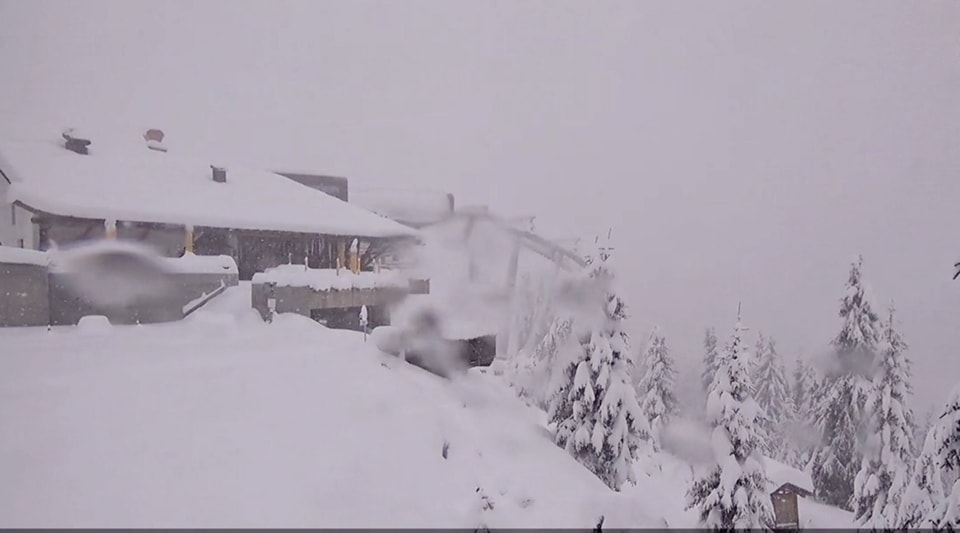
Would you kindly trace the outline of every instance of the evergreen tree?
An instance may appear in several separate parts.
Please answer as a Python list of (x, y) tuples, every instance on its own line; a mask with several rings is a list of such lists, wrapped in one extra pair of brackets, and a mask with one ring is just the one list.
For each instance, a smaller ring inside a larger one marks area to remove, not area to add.
[(770, 498), (766, 490), (766, 479), (761, 452), (763, 444), (756, 425), (759, 407), (750, 395), (749, 356), (742, 339), (742, 328), (738, 317), (732, 338), (719, 357), (717, 373), (713, 382), (707, 404), (708, 419), (714, 426), (712, 440), (717, 463), (706, 476), (696, 481), (688, 493), (688, 508), (696, 508), (702, 525), (712, 529), (765, 529), (771, 527), (773, 521)]
[(552, 390), (550, 383), (556, 377), (555, 373), (562, 373), (562, 369), (555, 372), (555, 368), (563, 368), (562, 364), (557, 363), (558, 357), (564, 345), (569, 342), (572, 328), (572, 318), (558, 315), (551, 318), (548, 327), (539, 340), (529, 356), (521, 352), (522, 356), (507, 362), (506, 376), (510, 383), (517, 389), (520, 396), (529, 400), (541, 408), (546, 410), (549, 406), (549, 395)]
[(765, 345), (757, 345), (764, 350), (758, 359), (755, 385), (757, 402), (762, 410), (761, 429), (767, 441), (765, 452), (769, 457), (792, 464), (796, 462), (797, 449), (787, 440), (786, 427), (795, 421), (795, 412), (783, 361), (777, 350), (774, 339), (766, 339)]
[(585, 280), (602, 292), (601, 304), (596, 309), (591, 305), (575, 316), (571, 325), (576, 343), (571, 342), (562, 350), (560, 378), (556, 382), (549, 410), (550, 420), (558, 425), (554, 440), (614, 490), (620, 490), (625, 481), (634, 481), (633, 462), (641, 440), (647, 437), (649, 429), (637, 402), (629, 373), (627, 336), (622, 329), (622, 322), (626, 315), (623, 301), (609, 290), (613, 275), (607, 264), (608, 252), (602, 249), (588, 261)]
[(917, 444), (925, 442), (926, 437), (934, 426), (936, 418), (935, 414), (935, 410), (929, 408), (924, 411), (925, 414), (921, 416), (915, 414), (914, 418), (913, 431), (914, 429), (913, 440), (914, 444)]
[(866, 401), (866, 439), (860, 470), (855, 479), (852, 503), (860, 526), (880, 529), (893, 528), (899, 524), (898, 514), (901, 504), (901, 497), (909, 481), (909, 471), (913, 456), (912, 429), (912, 414), (907, 404), (907, 398), (911, 392), (909, 381), (911, 375), (910, 362), (906, 355), (907, 345), (894, 326), (894, 313), (892, 308), (888, 320), (884, 326), (874, 376)]
[(713, 328), (708, 328), (705, 333), (704, 344), (705, 352), (703, 361), (704, 363), (704, 369), (702, 374), (703, 392), (709, 393), (713, 382), (716, 376), (718, 364), (717, 358), (718, 356), (717, 339)]
[(953, 531), (960, 530), (960, 386), (954, 389), (943, 413), (940, 417), (935, 427), (937, 460), (941, 478), (944, 484), (944, 498), (937, 506), (930, 517), (936, 528)]
[(516, 389), (521, 398), (529, 400), (542, 408), (546, 408), (546, 387), (549, 381), (552, 361), (559, 343), (563, 341), (564, 322), (553, 317), (549, 297), (551, 280), (536, 278), (524, 273), (513, 301), (512, 312), (511, 340), (509, 351), (510, 356), (503, 360), (503, 375), (507, 382)]
[(513, 337), (513, 348), (520, 352), (525, 352), (529, 345), (539, 340), (535, 340), (538, 319), (545, 299), (544, 285), (528, 273), (524, 273), (520, 278), (513, 301), (513, 314), (511, 330)]
[(787, 458), (786, 462), (799, 469), (804, 469), (811, 457), (818, 439), (814, 436), (814, 413), (813, 401), (817, 396), (818, 378), (813, 368), (801, 359), (797, 359), (792, 378), (791, 396), (794, 412), (794, 419), (786, 424), (786, 440), (790, 443), (794, 453), (793, 458)]
[(651, 441), (655, 449), (660, 449), (660, 438), (663, 430), (677, 411), (676, 388), (676, 371), (668, 350), (664, 337), (658, 328), (654, 328), (647, 347), (642, 358), (642, 365), (639, 367), (642, 373), (638, 385), (637, 391), (640, 398), (640, 407), (649, 422)]
[(752, 384), (754, 387), (752, 393), (755, 399), (756, 397), (759, 376), (758, 374), (761, 361), (764, 359), (767, 348), (767, 341), (762, 332), (758, 332), (757, 339), (754, 346), (754, 349), (751, 354), (752, 356), (748, 366)]
[(870, 382), (868, 378), (879, 338), (879, 317), (874, 311), (861, 279), (862, 258), (852, 264), (846, 288), (846, 293), (841, 302), (840, 315), (843, 321), (841, 330), (832, 342), (834, 350), (834, 367), (830, 369), (818, 390), (815, 409), (815, 425), (822, 440), (812, 454), (809, 466), (818, 496), (825, 503), (850, 510), (855, 478), (860, 468), (863, 411)]
[(817, 377), (812, 367), (802, 359), (798, 359), (795, 366), (793, 374), (792, 399), (798, 421), (808, 421), (812, 412), (812, 405), (815, 397), (814, 392), (817, 386)]
[(938, 504), (943, 501), (944, 493), (937, 451), (940, 439), (932, 426), (924, 441), (923, 447), (919, 456), (915, 461), (910, 480), (902, 496), (897, 516), (897, 526), (907, 529), (931, 529), (935, 524), (933, 520), (934, 512)]

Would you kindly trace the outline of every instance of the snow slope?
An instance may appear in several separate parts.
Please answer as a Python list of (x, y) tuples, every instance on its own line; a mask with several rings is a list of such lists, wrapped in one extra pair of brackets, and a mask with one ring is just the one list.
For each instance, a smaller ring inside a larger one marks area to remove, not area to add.
[(858, 528), (853, 513), (845, 510), (830, 506), (805, 498), (798, 498), (798, 510), (802, 526), (801, 527), (805, 529), (843, 529), (854, 530)]
[[(232, 288), (185, 322), (149, 326), (109, 326), (90, 335), (75, 327), (0, 329), (0, 428), (0, 527), (478, 527), (593, 527), (602, 513), (609, 527), (661, 526), (662, 512), (638, 489), (615, 495), (553, 444), (541, 424), (542, 413), (525, 407), (496, 377), (477, 372), (452, 383), (378, 352), (355, 332), (329, 330), (301, 317), (283, 314), (271, 325), (255, 322), (219, 299), (242, 301), (248, 286)], [(494, 508), (482, 511), (481, 494), (491, 499)]]
[[(593, 528), (602, 515), (605, 528), (695, 528), (697, 515), (682, 508), (692, 473), (691, 465), (668, 454), (651, 454), (636, 466), (638, 483), (615, 494), (553, 443), (542, 411), (524, 405), (500, 378), (479, 369), (456, 381), (445, 380), (379, 352), (357, 332), (330, 330), (298, 315), (283, 314), (267, 325), (250, 306), (250, 281), (231, 287), (182, 322), (144, 326), (112, 326), (102, 321), (84, 327), (0, 328), (0, 528), (31, 527), (223, 527), (428, 528), (520, 527)], [(808, 527), (850, 527), (850, 513), (802, 500), (801, 518)]]

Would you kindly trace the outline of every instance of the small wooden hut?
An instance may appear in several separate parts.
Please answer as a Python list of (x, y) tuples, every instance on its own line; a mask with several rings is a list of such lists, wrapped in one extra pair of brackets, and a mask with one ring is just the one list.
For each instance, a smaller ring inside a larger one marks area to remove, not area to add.
[(790, 483), (784, 483), (771, 494), (773, 504), (775, 519), (775, 528), (787, 530), (800, 530), (800, 525), (799, 518), (798, 497), (807, 497), (811, 495), (811, 492)]
[(774, 513), (774, 528), (780, 530), (799, 530), (801, 526), (799, 511), (798, 498), (807, 498), (811, 496), (813, 491), (812, 480), (808, 474), (789, 466), (765, 457), (765, 466)]

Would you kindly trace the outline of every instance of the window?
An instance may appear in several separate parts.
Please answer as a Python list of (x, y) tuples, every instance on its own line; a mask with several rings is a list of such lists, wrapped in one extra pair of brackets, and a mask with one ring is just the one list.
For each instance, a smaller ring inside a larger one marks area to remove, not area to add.
[(11, 205), (11, 224), (15, 226), (16, 224), (16, 207), (15, 205)]
[(19, 240), (18, 238), (18, 243), (20, 248), (24, 248), (24, 239), (20, 238)]

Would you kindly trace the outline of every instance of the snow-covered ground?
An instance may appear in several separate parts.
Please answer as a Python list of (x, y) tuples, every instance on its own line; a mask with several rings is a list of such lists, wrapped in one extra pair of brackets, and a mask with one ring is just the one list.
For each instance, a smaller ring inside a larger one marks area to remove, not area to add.
[[(112, 326), (92, 320), (75, 327), (0, 329), (0, 474), (0, 527), (478, 527), (593, 527), (603, 515), (605, 528), (695, 527), (695, 515), (682, 509), (691, 467), (670, 455), (657, 454), (637, 466), (638, 484), (615, 494), (552, 443), (542, 412), (524, 405), (498, 377), (476, 369), (454, 381), (445, 380), (377, 351), (360, 333), (331, 330), (297, 315), (280, 315), (273, 324), (264, 324), (249, 306), (250, 284), (233, 287), (182, 322), (147, 326)], [(850, 524), (822, 510), (804, 504), (800, 513), (819, 515), (807, 521), (820, 527)]]
[[(592, 527), (603, 514), (609, 527), (657, 526), (671, 503), (646, 496), (639, 488), (616, 495), (554, 445), (541, 424), (542, 413), (526, 407), (497, 378), (477, 372), (452, 383), (378, 352), (357, 333), (327, 329), (302, 317), (284, 314), (268, 326), (235, 306), (218, 303), (180, 323), (146, 326), (35, 328), (0, 329), (0, 428), (0, 527), (298, 527), (456, 527), (495, 526)], [(230, 289), (223, 297), (241, 303), (244, 287)], [(482, 511), (481, 493), (492, 501), (493, 509)]]

